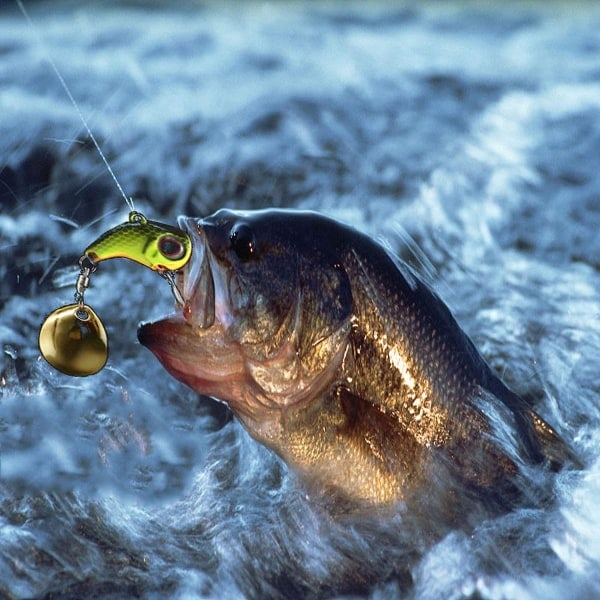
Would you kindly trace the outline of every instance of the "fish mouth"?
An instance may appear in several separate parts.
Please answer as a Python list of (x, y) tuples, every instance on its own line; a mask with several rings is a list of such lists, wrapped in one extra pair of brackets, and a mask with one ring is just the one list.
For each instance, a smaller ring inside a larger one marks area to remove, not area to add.
[(206, 329), (215, 324), (215, 283), (210, 258), (211, 254), (206, 238), (199, 221), (192, 218), (179, 216), (177, 225), (190, 236), (192, 243), (192, 253), (190, 261), (177, 275), (177, 286), (181, 294), (181, 298), (176, 298), (177, 309), (181, 310), (184, 319), (194, 328)]
[(202, 220), (188, 217), (178, 217), (178, 226), (190, 236), (192, 243), (192, 257), (185, 267), (176, 273), (176, 312), (158, 320), (139, 324), (137, 333), (140, 343), (152, 351), (167, 370), (175, 377), (200, 393), (225, 398), (233, 380), (239, 377), (243, 369), (239, 350), (228, 337), (227, 330), (233, 321), (227, 289), (227, 269), (219, 264), (211, 251), (203, 229)]
[(170, 374), (199, 393), (225, 399), (229, 397), (231, 388), (241, 377), (244, 369), (243, 360), (237, 348), (225, 340), (222, 329), (218, 323), (206, 329), (195, 329), (186, 322), (181, 314), (175, 313), (153, 322), (140, 323), (137, 334), (141, 344), (149, 349), (158, 359)]

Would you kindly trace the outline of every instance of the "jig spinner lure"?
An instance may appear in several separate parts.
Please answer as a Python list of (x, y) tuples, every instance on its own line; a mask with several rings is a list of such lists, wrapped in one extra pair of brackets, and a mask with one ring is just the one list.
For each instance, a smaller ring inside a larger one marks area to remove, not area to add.
[(80, 271), (76, 284), (75, 303), (62, 306), (51, 313), (42, 324), (39, 335), (39, 347), (42, 355), (51, 366), (64, 373), (73, 376), (87, 376), (97, 373), (105, 366), (108, 356), (108, 339), (104, 325), (91, 307), (84, 302), (84, 294), (90, 283), (90, 277), (101, 261), (113, 258), (127, 258), (156, 271), (167, 280), (176, 298), (182, 302), (180, 293), (175, 284), (173, 273), (184, 267), (191, 257), (192, 245), (189, 236), (179, 229), (159, 222), (147, 220), (140, 212), (131, 211), (127, 222), (110, 229), (90, 244), (79, 261)]

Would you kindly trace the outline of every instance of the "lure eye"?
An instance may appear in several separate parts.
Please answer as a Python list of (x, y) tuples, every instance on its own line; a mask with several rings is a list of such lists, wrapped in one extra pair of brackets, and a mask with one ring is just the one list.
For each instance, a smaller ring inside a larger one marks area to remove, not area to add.
[(251, 228), (246, 224), (240, 224), (231, 229), (230, 238), (231, 246), (235, 253), (242, 261), (246, 261), (256, 256), (256, 244), (254, 234)]
[(178, 260), (184, 257), (185, 251), (184, 245), (177, 239), (169, 235), (163, 235), (158, 241), (158, 249), (165, 258), (172, 260)]

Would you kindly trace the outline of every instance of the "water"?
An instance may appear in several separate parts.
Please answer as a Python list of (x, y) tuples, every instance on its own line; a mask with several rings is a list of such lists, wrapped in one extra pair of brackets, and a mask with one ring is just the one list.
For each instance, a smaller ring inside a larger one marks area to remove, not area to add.
[[(591, 598), (600, 596), (600, 512), (600, 429), (598, 367), (600, 340), (600, 9), (594, 3), (384, 4), (290, 3), (229, 5), (56, 2), (29, 6), (43, 43), (10, 4), (0, 11), (0, 275), (0, 469), (0, 594), (9, 597), (326, 597), (353, 594), (374, 598)], [(583, 472), (558, 474), (554, 482), (555, 504), (482, 520), (471, 533), (411, 527), (410, 514), (333, 518), (308, 496), (294, 476), (265, 449), (254, 443), (224, 409), (173, 382), (135, 338), (136, 323), (170, 311), (171, 297), (165, 281), (125, 261), (104, 263), (85, 297), (107, 325), (112, 352), (106, 369), (94, 377), (77, 381), (53, 372), (39, 357), (36, 338), (43, 315), (71, 300), (78, 256), (98, 233), (126, 219), (127, 209), (46, 60), (49, 54), (59, 67), (128, 195), (149, 216), (173, 222), (176, 214), (204, 215), (220, 207), (288, 206), (320, 209), (382, 238), (421, 271), (450, 306), (491, 364), (514, 389), (536, 399), (539, 412), (569, 440), (586, 462)]]

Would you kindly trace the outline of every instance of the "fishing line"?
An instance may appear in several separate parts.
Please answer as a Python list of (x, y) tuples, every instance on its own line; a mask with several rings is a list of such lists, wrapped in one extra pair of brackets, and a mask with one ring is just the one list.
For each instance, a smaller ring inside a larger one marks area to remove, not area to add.
[(36, 27), (25, 8), (22, 0), (15, 0), (21, 12), (28, 23), (43, 51), (46, 59), (51, 66), (65, 92), (76, 111), (88, 135), (95, 147), (120, 193), (131, 211), (135, 210), (133, 199), (128, 197), (125, 193), (110, 165), (80, 108), (72, 94), (66, 82), (58, 68)]
[[(178, 288), (173, 272), (182, 269), (191, 258), (192, 241), (185, 232), (175, 227), (149, 220), (135, 210), (133, 199), (127, 197), (72, 93), (21, 0), (14, 0), (43, 51), (44, 57), (50, 65), (74, 108), (105, 166), (130, 210), (128, 222), (119, 225), (104, 233), (89, 246), (79, 260), (80, 271), (76, 283), (75, 302), (60, 307), (49, 314), (40, 327), (38, 342), (41, 354), (51, 366), (64, 373), (73, 376), (88, 376), (99, 372), (106, 364), (109, 352), (106, 328), (97, 314), (84, 300), (84, 295), (90, 284), (91, 275), (96, 271), (99, 262), (113, 258), (128, 258), (153, 270), (167, 280), (178, 304), (183, 305), (185, 300)], [(40, 282), (47, 276), (57, 262), (57, 257), (47, 268), (41, 277)]]

